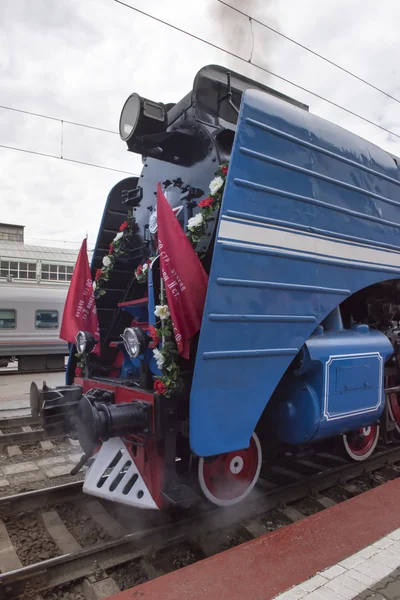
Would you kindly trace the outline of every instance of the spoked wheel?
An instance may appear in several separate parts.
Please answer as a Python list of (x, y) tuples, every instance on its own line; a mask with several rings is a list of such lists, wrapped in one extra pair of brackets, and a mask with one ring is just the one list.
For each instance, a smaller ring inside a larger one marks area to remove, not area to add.
[(217, 505), (222, 506), (226, 506), (233, 505), (243, 500), (251, 491), (255, 485), (258, 479), (262, 462), (262, 455), (261, 446), (257, 435), (253, 433), (250, 443), (249, 448), (242, 450), (219, 455), (210, 460), (200, 458), (198, 466), (198, 478), (201, 489), (208, 500)]
[(395, 432), (396, 438), (400, 438), (400, 399), (398, 393), (390, 394), (388, 404), (388, 410), (390, 418), (394, 421), (395, 425)]
[(380, 429), (379, 425), (375, 424), (344, 435), (342, 437), (345, 450), (352, 460), (361, 461), (365, 460), (371, 456), (375, 449), (379, 439)]

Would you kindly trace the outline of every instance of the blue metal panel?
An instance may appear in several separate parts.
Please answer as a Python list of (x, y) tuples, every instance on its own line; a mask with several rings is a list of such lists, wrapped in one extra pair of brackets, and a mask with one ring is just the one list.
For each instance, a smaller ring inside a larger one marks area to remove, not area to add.
[(400, 175), (395, 160), (381, 149), (334, 125), (271, 96), (250, 89), (244, 93), (222, 205), (196, 362), (190, 402), (190, 441), (193, 451), (202, 457), (246, 447), (263, 410), (291, 361), (319, 323), (340, 303), (351, 294), (378, 281), (398, 277), (400, 270)]
[(393, 348), (387, 337), (379, 331), (364, 329), (356, 326), (350, 330), (332, 331), (310, 337), (306, 343), (306, 358), (299, 372), (292, 370), (285, 374), (282, 382), (275, 391), (275, 396), (278, 401), (274, 419), (277, 435), (282, 441), (297, 444), (356, 430), (376, 422), (382, 413), (384, 406), (384, 364), (387, 357), (393, 354)]

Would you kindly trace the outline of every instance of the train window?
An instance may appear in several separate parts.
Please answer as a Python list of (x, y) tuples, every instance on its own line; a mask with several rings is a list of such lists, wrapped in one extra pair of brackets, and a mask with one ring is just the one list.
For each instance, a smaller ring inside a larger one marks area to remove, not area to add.
[(16, 327), (16, 311), (13, 309), (0, 309), (0, 329), (15, 329)]
[(0, 277), (4, 277), (8, 278), (11, 277), (17, 279), (36, 279), (36, 263), (16, 262), (4, 261), (0, 261)]
[(42, 264), (42, 279), (46, 280), (59, 281), (71, 281), (73, 271), (73, 267), (68, 266), (64, 265), (58, 265)]
[(52, 329), (56, 329), (58, 326), (58, 311), (54, 310), (37, 310), (35, 317), (35, 324), (36, 328)]

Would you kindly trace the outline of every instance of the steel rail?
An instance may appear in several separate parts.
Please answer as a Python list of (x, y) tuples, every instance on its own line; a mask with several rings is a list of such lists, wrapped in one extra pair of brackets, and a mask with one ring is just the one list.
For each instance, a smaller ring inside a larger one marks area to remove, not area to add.
[(40, 424), (40, 419), (31, 415), (25, 415), (20, 417), (0, 418), (0, 430), (5, 427), (20, 427)]
[[(0, 440), (0, 448), (8, 445), (29, 443), (47, 440), (48, 439), (55, 439), (60, 438), (67, 437), (65, 433), (50, 434), (46, 434), (43, 429), (38, 429), (36, 430), (21, 432), (10, 433), (1, 435)], [(0, 421), (0, 430), (2, 426)]]
[[(147, 553), (189, 540), (196, 535), (213, 532), (233, 526), (241, 527), (240, 521), (258, 518), (271, 509), (283, 504), (300, 500), (309, 494), (313, 495), (337, 484), (341, 484), (364, 473), (368, 473), (400, 460), (400, 445), (396, 447), (380, 451), (365, 462), (353, 463), (332, 467), (299, 481), (270, 490), (264, 491), (262, 496), (258, 494), (239, 505), (222, 509), (216, 507), (202, 506), (194, 514), (163, 525), (129, 534), (117, 540), (88, 548), (76, 553), (68, 554), (47, 560), (0, 575), (0, 596), (12, 600), (16, 600), (30, 587), (38, 593), (50, 588), (90, 575), (96, 571), (95, 561), (104, 570), (138, 558), (145, 557)], [(38, 490), (37, 495), (43, 494), (43, 490)], [(29, 491), (25, 496), (35, 494)], [(222, 525), (216, 528), (218, 521)], [(17, 499), (19, 495), (12, 498)]]
[(0, 498), (0, 517), (9, 516), (40, 509), (50, 505), (73, 500), (82, 495), (82, 481), (75, 481), (68, 483), (59, 485), (21, 493), (20, 494), (5, 496)]

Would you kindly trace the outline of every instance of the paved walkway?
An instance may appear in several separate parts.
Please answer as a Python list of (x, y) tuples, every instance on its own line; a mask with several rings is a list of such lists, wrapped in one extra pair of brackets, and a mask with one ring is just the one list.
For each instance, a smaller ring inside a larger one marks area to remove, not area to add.
[(0, 375), (0, 418), (9, 418), (26, 415), (30, 413), (30, 403), (29, 394), (31, 382), (35, 381), (39, 388), (41, 388), (44, 380), (50, 387), (65, 384), (65, 372), (57, 373), (18, 374)]
[(377, 599), (400, 600), (400, 528), (371, 545), (352, 555), (335, 565), (317, 574), (313, 577), (275, 597), (275, 600), (330, 600)]
[(355, 598), (358, 600), (400, 600), (400, 568), (394, 571), (387, 577), (367, 591), (360, 594)]
[[(400, 477), (392, 481), (295, 523), (168, 574), (112, 596), (112, 600), (232, 600), (322, 600), (384, 599), (393, 600), (400, 597), (396, 587), (400, 588), (396, 571), (400, 566)], [(375, 590), (374, 586), (380, 587), (381, 591)]]

